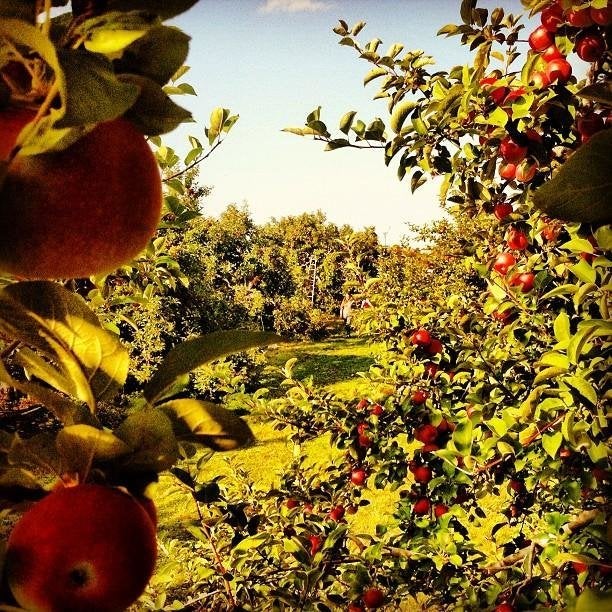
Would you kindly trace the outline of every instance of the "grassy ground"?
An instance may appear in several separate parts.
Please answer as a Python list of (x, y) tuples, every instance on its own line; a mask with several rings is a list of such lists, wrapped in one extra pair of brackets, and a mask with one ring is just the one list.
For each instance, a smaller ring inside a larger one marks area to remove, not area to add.
[[(291, 358), (298, 359), (293, 371), (294, 378), (300, 380), (312, 376), (316, 386), (334, 393), (339, 397), (349, 399), (365, 396), (380, 400), (380, 390), (373, 388), (370, 383), (359, 376), (359, 372), (365, 372), (374, 362), (373, 354), (376, 347), (366, 339), (351, 337), (336, 337), (320, 342), (310, 342), (281, 346), (269, 352), (268, 359), (271, 366), (281, 367)], [(238, 469), (243, 470), (252, 481), (255, 488), (267, 491), (279, 482), (279, 475), (292, 459), (293, 446), (287, 439), (288, 432), (275, 430), (273, 422), (263, 421), (259, 415), (246, 417), (257, 441), (252, 447), (233, 452), (215, 454), (203, 470), (206, 478), (212, 478), (217, 475), (231, 475)], [(372, 503), (352, 517), (354, 530), (359, 533), (373, 533), (376, 525), (390, 512), (398, 495), (394, 492), (377, 490), (368, 492), (365, 496)], [(328, 465), (334, 461), (343, 462), (343, 454), (332, 447), (328, 435), (306, 443), (304, 449), (313, 464)], [(273, 391), (282, 381), (282, 374), (275, 373), (262, 383)], [(160, 517), (172, 515), (172, 507), (160, 500)]]
[[(376, 346), (364, 338), (350, 337), (335, 337), (321, 342), (306, 342), (298, 344), (286, 345), (270, 350), (267, 355), (270, 365), (282, 367), (290, 358), (298, 358), (293, 375), (298, 381), (312, 376), (316, 385), (330, 391), (342, 398), (350, 399), (363, 395), (372, 395), (371, 384), (358, 376), (358, 372), (366, 372), (374, 362), (373, 356)], [(266, 381), (266, 386), (278, 386), (282, 379), (281, 374), (275, 374)]]

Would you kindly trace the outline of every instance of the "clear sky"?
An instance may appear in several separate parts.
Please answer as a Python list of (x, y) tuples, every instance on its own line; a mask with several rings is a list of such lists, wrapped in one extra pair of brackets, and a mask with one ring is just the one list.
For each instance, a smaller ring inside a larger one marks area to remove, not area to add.
[[(440, 69), (467, 62), (470, 55), (457, 38), (436, 37), (436, 31), (445, 23), (459, 23), (460, 0), (202, 0), (193, 8), (174, 23), (193, 37), (188, 64), (192, 67), (185, 80), (194, 86), (199, 96), (181, 96), (177, 101), (191, 110), (198, 124), (183, 126), (165, 138), (180, 154), (186, 152), (185, 136), (190, 133), (204, 141), (203, 128), (213, 107), (224, 106), (241, 117), (221, 147), (201, 167), (201, 183), (215, 187), (213, 193), (205, 202), (205, 212), (217, 215), (227, 204), (247, 202), (255, 221), (321, 209), (331, 221), (356, 227), (375, 226), (381, 241), (397, 242), (405, 231), (405, 222), (420, 223), (441, 216), (435, 184), (424, 185), (413, 197), (408, 182), (398, 182), (395, 167), (385, 168), (380, 150), (369, 151), (345, 150), (323, 152), (324, 144), (282, 132), (282, 127), (303, 125), (307, 114), (321, 104), (323, 118), (332, 134), (344, 112), (355, 109), (366, 122), (378, 115), (385, 118), (386, 101), (371, 101), (377, 85), (363, 86), (363, 77), (372, 65), (358, 58), (353, 48), (338, 45), (339, 38), (331, 31), (340, 17), (351, 25), (362, 19), (368, 23), (358, 38), (363, 41), (381, 37), (383, 50), (395, 42), (403, 43), (406, 49), (422, 49), (436, 58)], [(502, 4), (507, 10), (520, 13), (520, 0), (486, 1), (478, 3), (486, 8)]]

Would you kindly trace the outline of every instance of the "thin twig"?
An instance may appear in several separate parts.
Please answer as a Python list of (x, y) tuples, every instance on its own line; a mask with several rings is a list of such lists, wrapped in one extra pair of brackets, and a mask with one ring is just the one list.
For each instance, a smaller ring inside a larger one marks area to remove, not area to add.
[(174, 174), (169, 177), (164, 178), (162, 182), (167, 182), (184, 174), (193, 168), (200, 163), (207, 159), (214, 151), (217, 148), (223, 143), (223, 140), (218, 140), (208, 153), (202, 157), (197, 159), (189, 165), (180, 171)]

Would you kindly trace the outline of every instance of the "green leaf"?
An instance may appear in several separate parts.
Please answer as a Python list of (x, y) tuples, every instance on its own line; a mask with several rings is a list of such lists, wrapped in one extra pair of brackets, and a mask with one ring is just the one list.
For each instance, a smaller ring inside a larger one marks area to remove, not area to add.
[(589, 402), (593, 405), (597, 405), (597, 393), (593, 386), (586, 380), (578, 376), (567, 376), (562, 379), (562, 381), (577, 391), (581, 397)]
[(472, 443), (473, 422), (468, 419), (459, 422), (453, 432), (452, 439), (455, 446), (460, 453), (465, 456), (470, 454)]
[(196, 4), (199, 0), (108, 0), (107, 10), (112, 11), (141, 11), (156, 15), (165, 20), (183, 13)]
[(252, 442), (254, 437), (248, 425), (239, 417), (225, 408), (209, 402), (193, 399), (176, 399), (162, 404), (158, 407), (172, 419), (176, 436), (181, 439), (200, 443), (216, 451), (222, 451), (233, 450)]
[(595, 269), (585, 260), (581, 260), (576, 264), (575, 264), (570, 267), (570, 271), (580, 280), (586, 283), (595, 283), (597, 276)]
[(223, 125), (229, 114), (229, 110), (219, 107), (217, 107), (211, 112), (208, 130), (208, 136), (209, 144), (212, 145), (222, 132)]
[(568, 370), (570, 366), (570, 362), (567, 356), (563, 354), (556, 351), (550, 351), (543, 354), (535, 365), (538, 366), (546, 366), (562, 368)]
[(561, 445), (563, 438), (562, 434), (560, 431), (553, 434), (546, 434), (546, 433), (542, 435), (542, 446), (549, 456), (554, 459)]
[(612, 592), (606, 592), (596, 591), (590, 588), (586, 588), (579, 596), (576, 601), (576, 606), (574, 612), (608, 612), (612, 607)]
[(119, 438), (129, 447), (130, 453), (119, 458), (120, 465), (127, 470), (139, 472), (159, 472), (170, 468), (177, 461), (179, 454), (178, 443), (174, 434), (172, 423), (167, 415), (156, 409), (143, 409), (129, 415), (115, 431), (115, 435)]
[(379, 77), (387, 74), (387, 69), (380, 67), (375, 67), (366, 74), (364, 78), (364, 86), (371, 82), (373, 80)]
[(595, 230), (594, 235), (598, 245), (604, 250), (607, 251), (612, 250), (612, 226), (608, 225), (606, 226), (601, 226)]
[(343, 115), (340, 121), (339, 126), (340, 131), (347, 135), (348, 135), (354, 119), (356, 115), (356, 111), (349, 111)]
[(570, 339), (571, 335), (570, 326), (570, 321), (569, 317), (566, 312), (561, 312), (555, 319), (553, 326), (555, 338), (560, 342), (564, 342)]
[(226, 332), (216, 332), (186, 341), (174, 347), (168, 354), (152, 378), (145, 387), (144, 394), (148, 401), (153, 402), (158, 399), (165, 389), (171, 385), (178, 376), (188, 373), (200, 366), (223, 357), (229, 354), (284, 341), (281, 337), (275, 334), (268, 332), (236, 331), (228, 331)]
[(125, 115), (142, 133), (152, 136), (159, 135), (172, 131), (179, 125), (192, 119), (190, 112), (174, 103), (158, 83), (151, 79), (137, 75), (123, 74), (119, 78), (123, 81), (137, 87), (138, 94), (137, 99)]
[(394, 106), (389, 122), (390, 127), (395, 133), (399, 133), (406, 119), (411, 111), (415, 109), (417, 106), (416, 102), (405, 100)]
[(604, 130), (593, 136), (574, 153), (553, 178), (534, 193), (534, 205), (550, 215), (563, 220), (607, 224), (612, 221), (612, 208), (609, 201), (609, 195), (612, 190), (612, 175), (610, 171), (610, 159), (612, 159), (612, 131)]
[(84, 477), (89, 470), (93, 461), (108, 461), (129, 453), (130, 449), (127, 444), (108, 430), (104, 430), (85, 424), (78, 424), (65, 427), (58, 432), (56, 439), (56, 443), (59, 455), (62, 459), (62, 471), (74, 472), (78, 473)]
[(594, 253), (594, 247), (588, 240), (580, 238), (575, 238), (562, 244), (560, 248), (576, 253), (586, 252), (589, 253)]
[(186, 60), (188, 54), (190, 37), (175, 27), (159, 26), (149, 30), (145, 35), (134, 42), (125, 49), (120, 59), (115, 62), (117, 72), (137, 74), (151, 79), (160, 85), (167, 83), (176, 73)]
[(58, 359), (68, 356), (80, 367), (96, 400), (110, 400), (126, 381), (129, 364), (129, 356), (116, 337), (104, 329), (80, 296), (66, 290), (59, 284), (47, 281), (28, 281), (9, 285), (0, 291), (0, 330), (9, 337), (16, 339), (41, 351), (50, 357)]
[(577, 92), (576, 95), (592, 101), (601, 103), (607, 106), (612, 106), (612, 83), (606, 82), (602, 82), (600, 83), (592, 84), (585, 87)]
[(110, 62), (101, 56), (79, 50), (59, 49), (58, 58), (64, 74), (66, 83), (66, 104), (64, 117), (54, 125), (58, 128), (65, 128), (76, 127), (91, 123), (97, 123), (113, 119), (122, 115), (135, 103), (138, 97), (138, 88), (133, 84), (120, 81), (115, 75)]
[(36, 399), (49, 410), (55, 414), (57, 418), (67, 424), (71, 424), (77, 420), (80, 413), (80, 406), (72, 400), (45, 387), (29, 382), (22, 382), (12, 378), (0, 359), (0, 381), (9, 386), (22, 392), (32, 398)]

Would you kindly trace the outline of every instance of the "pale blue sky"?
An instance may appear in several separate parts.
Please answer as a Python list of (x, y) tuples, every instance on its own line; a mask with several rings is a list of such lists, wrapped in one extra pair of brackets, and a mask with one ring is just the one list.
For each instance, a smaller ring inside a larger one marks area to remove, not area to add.
[[(457, 38), (445, 39), (434, 35), (445, 23), (459, 23), (459, 0), (202, 0), (175, 23), (193, 37), (188, 64), (192, 67), (186, 78), (195, 88), (199, 97), (184, 96), (176, 101), (189, 108), (200, 125), (206, 124), (212, 108), (223, 105), (241, 118), (220, 148), (201, 166), (201, 182), (214, 187), (213, 195), (206, 200), (206, 212), (217, 215), (227, 204), (247, 202), (257, 223), (279, 216), (323, 209), (331, 221), (350, 224), (356, 228), (375, 225), (381, 240), (399, 241), (407, 221), (420, 223), (440, 216), (435, 185), (426, 185), (411, 196), (409, 183), (396, 180), (395, 167), (385, 168), (381, 151), (342, 150), (324, 153), (323, 144), (281, 132), (282, 127), (303, 125), (306, 115), (320, 104), (323, 118), (332, 132), (345, 110), (356, 110), (366, 121), (377, 115), (385, 117), (386, 102), (370, 100), (376, 91), (375, 83), (363, 88), (363, 77), (371, 65), (357, 58), (354, 50), (337, 44), (338, 38), (331, 30), (341, 17), (351, 25), (360, 19), (368, 22), (359, 40), (382, 39), (381, 49), (400, 41), (408, 49), (420, 48), (433, 55), (442, 69), (467, 62), (469, 55)], [(191, 123), (165, 138), (178, 152), (185, 152), (185, 134), (192, 134), (204, 140), (203, 128)], [(501, 4), (508, 10), (520, 12), (520, 0), (482, 1), (478, 5), (488, 7)], [(290, 5), (318, 10), (280, 10)]]

